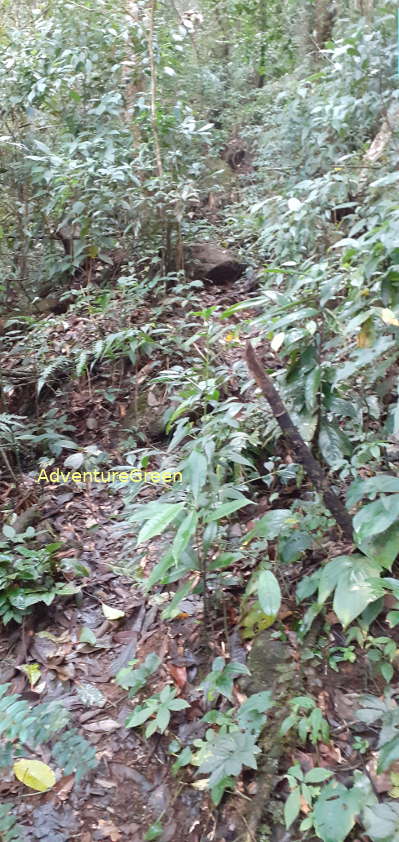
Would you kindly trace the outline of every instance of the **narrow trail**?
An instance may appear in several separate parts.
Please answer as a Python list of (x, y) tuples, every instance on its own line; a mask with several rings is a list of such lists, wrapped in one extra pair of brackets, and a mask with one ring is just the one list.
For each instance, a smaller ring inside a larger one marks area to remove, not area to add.
[[(3, 780), (1, 788), (17, 805), (17, 818), (27, 827), (26, 842), (36, 839), (61, 842), (74, 838), (87, 842), (105, 839), (141, 842), (152, 823), (162, 820), (162, 841), (184, 839), (195, 842), (214, 832), (217, 812), (210, 808), (209, 795), (183, 783), (171, 774), (171, 756), (165, 751), (170, 738), (156, 736), (147, 741), (135, 730), (125, 728), (125, 719), (132, 708), (125, 691), (115, 683), (116, 673), (136, 658), (141, 662), (149, 652), (156, 652), (164, 663), (153, 689), (161, 689), (167, 678), (181, 685), (193, 705), (193, 717), (177, 716), (177, 735), (186, 741), (197, 730), (195, 681), (202, 664), (201, 635), (202, 601), (193, 599), (174, 621), (161, 621), (163, 596), (144, 598), (138, 582), (149, 574), (159, 554), (159, 540), (152, 543), (137, 572), (134, 531), (123, 522), (124, 496), (106, 485), (59, 484), (41, 483), (39, 501), (41, 518), (46, 518), (47, 529), (61, 542), (63, 558), (71, 556), (87, 569), (78, 598), (57, 601), (51, 608), (36, 612), (34, 622), (27, 622), (21, 647), (19, 628), (0, 637), (1, 661), (0, 682), (12, 681), (13, 690), (32, 702), (57, 700), (70, 711), (72, 722), (96, 749), (99, 766), (88, 778), (75, 788), (72, 774), (61, 779), (49, 793), (27, 796), (12, 777)], [(197, 309), (216, 308), (218, 312), (247, 298), (238, 283), (220, 288), (208, 288), (198, 295)], [(233, 365), (243, 354), (239, 342), (219, 346), (227, 364)], [(40, 671), (40, 682), (27, 691), (23, 664), (37, 664)], [(225, 333), (235, 333), (247, 311), (225, 321)], [(156, 498), (157, 489), (143, 485), (136, 501), (141, 502)], [(119, 620), (108, 620), (104, 615), (104, 605), (121, 612)], [(70, 329), (79, 335), (85, 326), (74, 313)], [(235, 536), (246, 530), (235, 525)], [(62, 316), (65, 330), (69, 314)]]

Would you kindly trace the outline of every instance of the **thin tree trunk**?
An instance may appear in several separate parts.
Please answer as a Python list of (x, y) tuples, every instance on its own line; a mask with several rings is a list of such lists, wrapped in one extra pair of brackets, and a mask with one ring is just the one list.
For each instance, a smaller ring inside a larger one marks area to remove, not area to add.
[(154, 28), (155, 20), (156, 0), (150, 0), (150, 14), (148, 40), (148, 49), (150, 65), (151, 81), (151, 87), (150, 91), (151, 97), (150, 105), (152, 130), (155, 150), (158, 177), (162, 178), (163, 174), (163, 169), (160, 144), (158, 131), (156, 109), (157, 87), (157, 76), (154, 55)]
[(353, 531), (352, 518), (343, 503), (331, 488), (331, 483), (325, 474), (321, 466), (314, 457), (292, 420), (271, 379), (261, 365), (249, 340), (246, 347), (246, 360), (248, 368), (269, 404), (276, 419), (281, 429), (291, 444), (298, 460), (302, 465), (316, 489), (322, 496), (325, 504), (340, 527), (345, 537), (352, 542), (353, 538)]

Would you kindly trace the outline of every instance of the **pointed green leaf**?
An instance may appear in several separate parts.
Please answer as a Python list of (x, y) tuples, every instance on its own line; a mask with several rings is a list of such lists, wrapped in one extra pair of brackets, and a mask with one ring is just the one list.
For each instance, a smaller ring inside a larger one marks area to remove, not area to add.
[(180, 555), (187, 545), (190, 539), (195, 533), (198, 521), (198, 517), (197, 512), (194, 510), (187, 514), (178, 529), (173, 542), (173, 555), (177, 563), (180, 559)]
[(184, 508), (184, 503), (171, 504), (159, 504), (159, 510), (141, 529), (137, 539), (137, 546), (164, 532), (168, 526), (172, 523)]
[(263, 612), (269, 617), (276, 617), (281, 605), (281, 592), (279, 584), (276, 578), (272, 572), (263, 570), (259, 575), (257, 587), (258, 598)]

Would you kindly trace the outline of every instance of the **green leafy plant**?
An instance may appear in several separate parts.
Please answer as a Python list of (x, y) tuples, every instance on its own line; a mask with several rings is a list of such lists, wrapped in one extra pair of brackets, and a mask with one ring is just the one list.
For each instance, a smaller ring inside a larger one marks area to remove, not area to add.
[[(169, 745), (169, 752), (178, 756), (172, 767), (175, 773), (183, 767), (190, 765), (198, 767), (198, 775), (209, 772), (213, 773), (200, 784), (210, 790), (213, 802), (218, 805), (226, 790), (234, 785), (235, 778), (240, 775), (243, 767), (256, 768), (256, 758), (260, 751), (256, 744), (267, 720), (266, 714), (273, 704), (270, 691), (264, 691), (252, 695), (237, 708), (231, 708), (225, 711), (214, 708), (202, 717), (202, 722), (206, 725), (210, 724), (214, 727), (206, 730), (203, 738), (194, 740), (191, 746), (182, 747), (177, 739)], [(207, 677), (203, 685), (206, 693), (208, 687), (214, 683), (214, 669)], [(230, 683), (229, 677), (225, 676), (223, 684)]]
[(166, 685), (161, 692), (150, 697), (142, 704), (136, 705), (135, 709), (127, 718), (125, 723), (126, 727), (137, 727), (141, 725), (149, 719), (151, 719), (145, 730), (145, 736), (149, 737), (157, 731), (163, 733), (167, 730), (172, 713), (189, 707), (189, 703), (185, 700), (181, 698), (177, 698), (177, 690), (169, 685)]
[[(10, 770), (17, 758), (36, 757), (41, 747), (50, 750), (52, 758), (64, 774), (75, 774), (77, 783), (97, 765), (95, 748), (75, 730), (67, 727), (70, 715), (67, 709), (56, 701), (31, 706), (19, 693), (9, 693), (10, 684), (2, 684), (0, 688), (0, 768)], [(0, 808), (0, 834), (6, 842), (16, 842), (24, 835), (19, 836), (19, 828), (10, 814), (6, 814), (4, 806)]]
[(24, 830), (12, 814), (13, 808), (14, 805), (10, 802), (4, 802), (0, 807), (0, 837), (3, 842), (23, 842)]
[[(310, 810), (320, 793), (320, 785), (329, 779), (333, 775), (332, 771), (316, 767), (304, 774), (298, 764), (289, 768), (286, 776), (290, 789), (290, 793), (284, 805), (284, 816), (287, 829), (296, 820), (299, 814), (301, 806), (301, 798)], [(312, 826), (312, 822), (306, 819), (301, 824), (300, 829), (305, 830)]]
[(124, 689), (129, 691), (129, 697), (132, 698), (143, 688), (152, 674), (157, 670), (161, 663), (161, 659), (154, 652), (150, 652), (146, 657), (142, 665), (136, 669), (131, 669), (137, 662), (137, 660), (131, 661), (128, 666), (121, 669), (116, 675), (115, 680), (118, 685)]
[(383, 699), (370, 695), (363, 696), (361, 700), (361, 706), (357, 713), (357, 719), (361, 722), (371, 725), (381, 722), (378, 744), (378, 772), (383, 772), (389, 769), (393, 762), (399, 758), (399, 707), (395, 698), (395, 694), (393, 689), (388, 689), (385, 694)]
[(218, 804), (225, 790), (234, 783), (234, 778), (240, 774), (243, 767), (257, 769), (256, 758), (261, 749), (256, 745), (256, 736), (247, 732), (234, 731), (216, 734), (212, 729), (208, 729), (204, 740), (194, 741), (193, 745), (198, 749), (192, 756), (191, 762), (198, 767), (198, 775), (211, 773), (205, 785), (210, 789), (213, 802)]
[(364, 498), (371, 498), (372, 502), (364, 503), (354, 517), (354, 526), (356, 531), (358, 545), (369, 555), (373, 554), (385, 567), (390, 567), (399, 552), (399, 530), (398, 526), (399, 504), (399, 481), (397, 477), (386, 474), (377, 473), (376, 475), (367, 479), (357, 478), (351, 485), (348, 491), (347, 500), (349, 507), (357, 504)]
[(280, 728), (281, 736), (287, 733), (294, 728), (303, 744), (309, 737), (311, 744), (317, 744), (318, 741), (328, 742), (330, 738), (329, 726), (321, 711), (312, 697), (308, 696), (300, 696), (289, 699), (289, 705), (291, 712), (283, 721)]
[[(368, 662), (377, 670), (387, 683), (391, 682), (394, 672), (394, 668), (393, 664), (397, 654), (397, 645), (395, 641), (388, 637), (384, 636), (376, 637), (368, 633), (366, 627), (355, 626), (348, 631), (347, 638), (348, 642), (354, 639), (365, 652)], [(356, 657), (353, 651), (352, 660)], [(353, 646), (347, 648), (354, 650)]]
[(213, 702), (220, 694), (226, 697), (231, 701), (232, 699), (233, 683), (235, 678), (240, 675), (250, 675), (248, 668), (244, 665), (233, 661), (226, 663), (224, 658), (220, 656), (213, 660), (211, 671), (202, 682), (201, 687), (205, 693), (205, 697), (208, 702)]
[(57, 580), (61, 577), (55, 557), (55, 553), (60, 549), (61, 544), (57, 543), (50, 544), (40, 549), (28, 545), (35, 537), (36, 533), (32, 527), (28, 527), (24, 533), (16, 533), (12, 526), (6, 525), (2, 528), (4, 539), (0, 543), (0, 617), (5, 624), (12, 620), (21, 622), (33, 605), (42, 602), (49, 606), (57, 596), (67, 596), (75, 593), (79, 590), (75, 585)]

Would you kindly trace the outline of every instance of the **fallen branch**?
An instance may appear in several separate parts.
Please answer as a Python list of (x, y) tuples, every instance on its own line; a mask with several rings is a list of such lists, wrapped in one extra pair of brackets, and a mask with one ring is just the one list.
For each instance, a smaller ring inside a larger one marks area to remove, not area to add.
[(357, 195), (363, 192), (364, 188), (367, 186), (370, 166), (372, 166), (379, 160), (386, 150), (391, 144), (392, 138), (394, 137), (399, 115), (399, 107), (396, 100), (388, 110), (382, 123), (381, 127), (363, 158), (363, 165), (359, 177)]
[(330, 482), (319, 463), (314, 457), (292, 420), (270, 377), (264, 370), (260, 363), (249, 340), (246, 346), (246, 360), (248, 368), (269, 404), (276, 419), (281, 429), (292, 446), (298, 460), (305, 470), (317, 491), (322, 495), (325, 504), (341, 529), (344, 536), (352, 542), (353, 538), (353, 530), (352, 519), (346, 508), (330, 486)]

